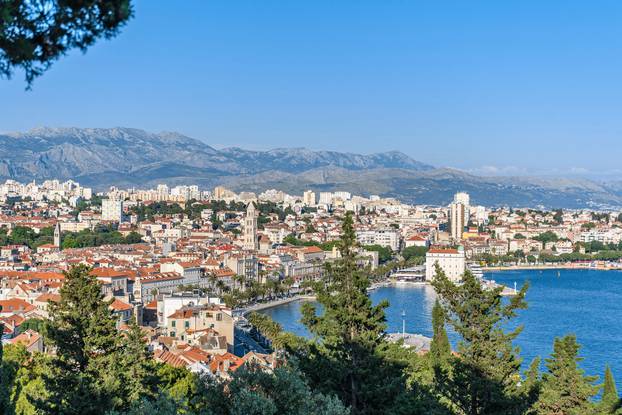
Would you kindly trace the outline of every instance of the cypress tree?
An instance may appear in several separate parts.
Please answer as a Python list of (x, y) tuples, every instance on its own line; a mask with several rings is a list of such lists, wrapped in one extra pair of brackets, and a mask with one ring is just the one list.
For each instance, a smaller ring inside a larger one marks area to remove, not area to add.
[[(0, 409), (2, 409), (2, 412), (7, 412), (6, 408), (8, 407), (9, 403), (9, 386), (6, 380), (5, 376), (5, 372), (3, 358), (3, 346), (0, 338)], [(2, 335), (4, 326), (0, 321), (0, 336)], [(1, 312), (2, 307), (0, 307)]]
[(108, 307), (110, 303), (103, 300), (101, 289), (94, 276), (90, 275), (90, 268), (80, 264), (64, 273), (65, 281), (60, 291), (60, 300), (49, 304), (49, 313), (50, 319), (45, 330), (48, 343), (55, 349), (56, 355), (52, 360), (44, 377), (45, 386), (50, 395), (47, 400), (35, 403), (44, 412), (70, 414), (98, 414), (119, 404), (120, 376), (114, 371), (118, 358), (119, 339), (116, 327), (116, 321)]
[(556, 338), (554, 342), (554, 350), (550, 358), (546, 359), (547, 372), (543, 376), (542, 386), (539, 397), (534, 406), (534, 413), (539, 415), (560, 414), (590, 414), (595, 412), (595, 406), (590, 400), (598, 393), (599, 387), (592, 384), (598, 379), (593, 376), (585, 376), (583, 371), (577, 364), (583, 359), (578, 356), (579, 346), (574, 335), (569, 335), (562, 338)]
[(458, 357), (450, 359), (451, 369), (447, 371), (435, 369), (437, 393), (443, 396), (465, 414), (474, 415), (496, 413), (511, 414), (519, 411), (522, 404), (518, 391), (519, 371), (521, 360), (518, 355), (518, 350), (512, 343), (523, 327), (507, 332), (503, 328), (503, 324), (516, 315), (515, 310), (527, 307), (524, 298), (528, 286), (524, 286), (507, 304), (502, 301), (501, 288), (490, 290), (483, 287), (479, 280), (468, 271), (463, 275), (462, 284), (456, 284), (449, 280), (442, 269), (436, 263), (436, 274), (432, 283), (445, 310), (447, 320), (462, 338), (457, 347)]
[(129, 408), (132, 404), (142, 401), (156, 398), (159, 381), (157, 374), (158, 365), (154, 360), (148, 350), (145, 340), (145, 335), (140, 327), (134, 320), (129, 325), (129, 329), (122, 338), (118, 362), (118, 371), (123, 379), (122, 388), (123, 403), (120, 405), (125, 409)]
[(318, 341), (311, 345), (311, 350), (300, 352), (301, 366), (312, 382), (327, 394), (335, 394), (351, 408), (353, 414), (366, 414), (389, 413), (392, 405), (396, 404), (396, 397), (405, 390), (405, 384), (401, 370), (382, 359), (380, 355), (384, 346), (385, 315), (384, 310), (389, 304), (385, 301), (374, 307), (366, 292), (370, 284), (367, 271), (360, 266), (355, 252), (356, 237), (353, 225), (352, 213), (348, 212), (343, 220), (341, 240), (339, 242), (340, 259), (326, 266), (326, 271), (324, 279), (314, 285), (317, 301), (321, 304), (323, 311), (319, 316), (313, 303), (303, 304), (302, 321)]
[(616, 410), (620, 409), (621, 404), (614, 379), (610, 368), (607, 364), (605, 371), (603, 390), (603, 392), (600, 406), (603, 413), (606, 414), (614, 414)]
[(445, 364), (451, 353), (451, 349), (445, 327), (445, 313), (438, 299), (437, 299), (432, 310), (432, 318), (433, 336), (430, 348), (430, 358), (432, 366), (440, 366)]
[(525, 399), (524, 402), (524, 408), (529, 408), (537, 401), (540, 391), (542, 382), (540, 370), (541, 361), (541, 357), (535, 357), (532, 361), (528, 368), (524, 374), (520, 389)]

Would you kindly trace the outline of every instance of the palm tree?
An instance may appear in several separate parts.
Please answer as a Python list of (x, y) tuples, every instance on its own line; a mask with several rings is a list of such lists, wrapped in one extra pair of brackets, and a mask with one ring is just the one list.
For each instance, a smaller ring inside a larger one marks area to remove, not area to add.
[(290, 294), (291, 287), (292, 287), (294, 283), (294, 279), (290, 276), (287, 276), (282, 282), (283, 285), (286, 289), (288, 297)]
[[(239, 285), (238, 289), (239, 288), (242, 292), (243, 290), (243, 286), (245, 286), (246, 281), (246, 277), (243, 275), (239, 275), (237, 274), (233, 276), (233, 281), (238, 283)], [(235, 284), (234, 285), (235, 288)]]
[(209, 273), (208, 276), (208, 282), (211, 290), (213, 290), (215, 289), (218, 282), (218, 278), (216, 277), (215, 273)]

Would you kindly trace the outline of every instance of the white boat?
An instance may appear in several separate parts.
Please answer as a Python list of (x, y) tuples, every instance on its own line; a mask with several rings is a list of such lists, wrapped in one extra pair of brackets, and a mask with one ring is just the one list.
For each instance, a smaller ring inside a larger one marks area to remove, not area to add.
[(404, 284), (421, 283), (425, 282), (425, 267), (421, 266), (415, 266), (417, 267), (406, 268), (397, 270), (390, 275), (394, 279), (396, 284)]
[(474, 276), (480, 279), (484, 278), (484, 274), (482, 269), (480, 265), (476, 263), (467, 264), (467, 267)]

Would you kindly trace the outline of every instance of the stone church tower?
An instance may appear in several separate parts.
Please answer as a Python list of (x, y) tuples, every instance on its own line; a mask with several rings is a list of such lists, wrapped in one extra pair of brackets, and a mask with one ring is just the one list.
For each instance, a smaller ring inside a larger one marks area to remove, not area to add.
[(251, 250), (258, 250), (259, 247), (257, 233), (257, 213), (253, 202), (250, 202), (247, 208), (246, 216), (244, 220), (243, 237), (243, 245), (244, 249)]
[(59, 249), (61, 246), (61, 234), (60, 225), (57, 221), (54, 232), (54, 246), (58, 247)]

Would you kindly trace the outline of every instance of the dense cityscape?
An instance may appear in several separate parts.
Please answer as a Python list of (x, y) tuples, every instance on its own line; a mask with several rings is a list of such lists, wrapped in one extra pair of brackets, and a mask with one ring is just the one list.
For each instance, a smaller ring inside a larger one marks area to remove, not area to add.
[(552, 2), (282, 1), (0, 0), (0, 415), (622, 415), (622, 170), (619, 166), (622, 96), (620, 47), (622, 2)]
[[(618, 212), (561, 209), (550, 211), (522, 208), (489, 208), (473, 204), (466, 192), (458, 192), (448, 206), (414, 206), (378, 196), (361, 197), (347, 192), (306, 192), (295, 196), (273, 189), (257, 195), (251, 192), (235, 193), (221, 186), (208, 191), (192, 185), (170, 187), (162, 183), (154, 189), (111, 189), (98, 193), (76, 182), (52, 180), (24, 184), (9, 180), (0, 186), (0, 302), (4, 349), (22, 345), (27, 353), (54, 354), (58, 344), (44, 327), (61, 300), (68, 279), (83, 271), (97, 281), (98, 295), (107, 306), (119, 338), (140, 331), (152, 361), (194, 374), (228, 380), (239, 367), (250, 364), (271, 371), (283, 364), (282, 346), (272, 324), (253, 312), (300, 299), (316, 299), (317, 284), (333, 272), (330, 264), (342, 261), (343, 219), (352, 214), (353, 250), (358, 268), (368, 273), (371, 291), (377, 286), (431, 283), (441, 271), (450, 283), (458, 283), (467, 269), (484, 291), (521, 298), (522, 293), (483, 278), (482, 269), (559, 268), (616, 269), (622, 267), (622, 215)], [(387, 339), (421, 355), (436, 354), (434, 340), (418, 334), (388, 333)], [(29, 402), (22, 414), (36, 408)]]

